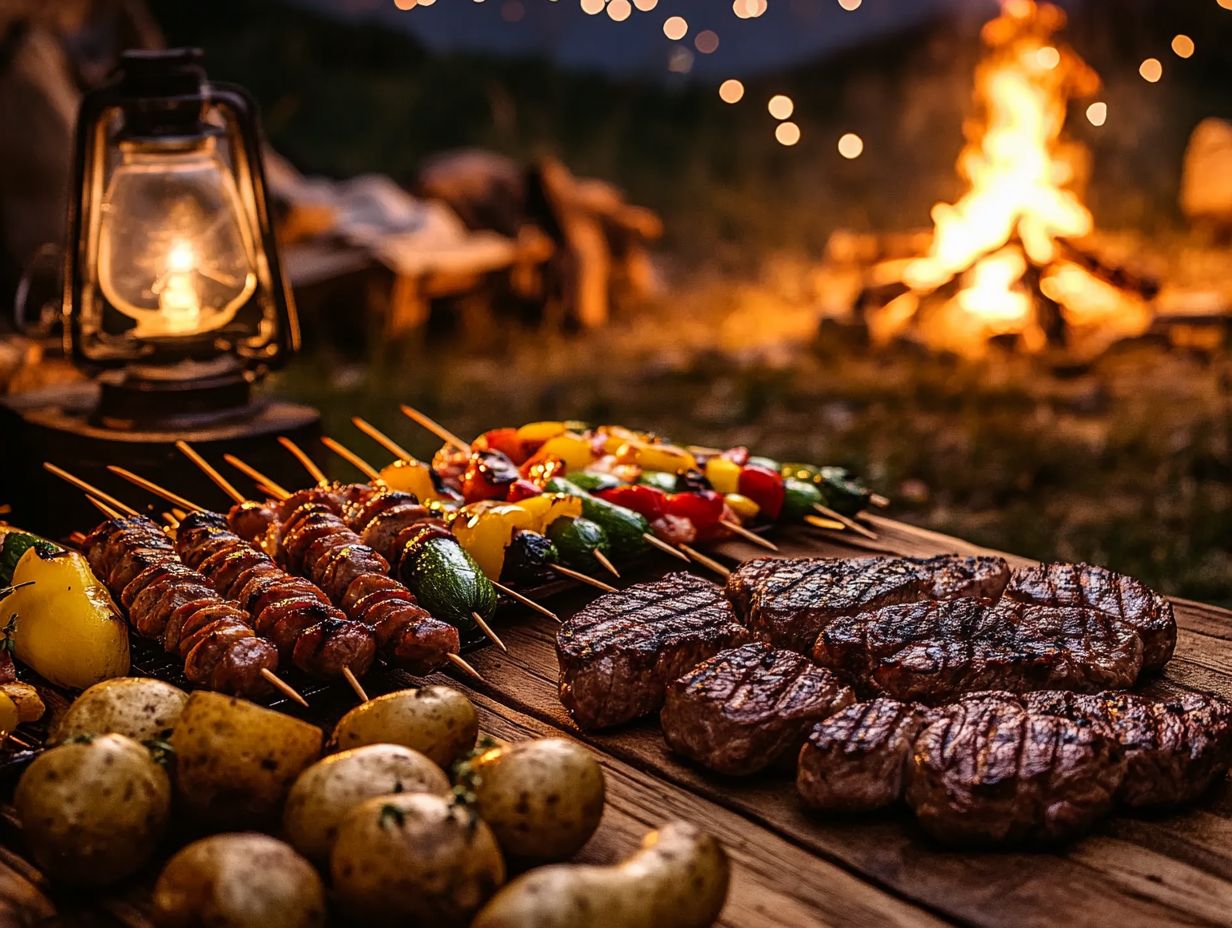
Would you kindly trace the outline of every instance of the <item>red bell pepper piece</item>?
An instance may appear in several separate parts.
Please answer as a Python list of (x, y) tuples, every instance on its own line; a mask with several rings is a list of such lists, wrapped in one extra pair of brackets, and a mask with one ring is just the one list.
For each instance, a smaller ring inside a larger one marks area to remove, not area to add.
[(699, 534), (707, 532), (720, 522), (724, 514), (725, 504), (723, 495), (711, 490), (697, 490), (699, 491), (676, 493), (671, 496), (667, 509), (669, 515), (687, 519), (693, 523)]
[(656, 488), (643, 485), (628, 485), (598, 491), (595, 495), (608, 502), (637, 512), (652, 522), (666, 514), (669, 499), (667, 494)]
[(510, 502), (518, 502), (522, 500), (543, 494), (543, 489), (535, 483), (525, 478), (521, 478), (509, 486), (508, 493), (506, 499)]
[(769, 520), (776, 520), (781, 512), (784, 503), (785, 493), (783, 478), (779, 473), (757, 465), (745, 465), (738, 479), (738, 492), (756, 503), (760, 510), (759, 514)]
[(464, 498), (468, 502), (506, 498), (510, 485), (519, 479), (518, 469), (506, 455), (498, 451), (480, 450), (471, 455), (461, 479), (461, 487)]
[(529, 455), (524, 443), (518, 436), (518, 430), (514, 428), (500, 428), (487, 431), (473, 443), (472, 448), (476, 450), (492, 450), (501, 452), (516, 464), (521, 464)]

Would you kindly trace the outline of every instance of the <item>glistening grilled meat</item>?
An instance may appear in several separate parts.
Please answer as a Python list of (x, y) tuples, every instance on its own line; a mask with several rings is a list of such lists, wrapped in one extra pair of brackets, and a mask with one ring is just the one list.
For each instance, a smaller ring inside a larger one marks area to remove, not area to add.
[(728, 579), (727, 594), (738, 614), (751, 631), (776, 646), (808, 654), (821, 631), (839, 617), (854, 615), (887, 605), (967, 597), (997, 599), (1009, 581), (1009, 565), (1000, 557), (967, 557), (944, 555), (925, 559), (896, 557), (854, 558), (760, 558), (744, 562)]
[(814, 726), (799, 754), (797, 788), (804, 802), (815, 809), (839, 813), (871, 811), (897, 803), (901, 797), (914, 739), (925, 723), (926, 709), (885, 697), (849, 706)]
[(776, 649), (759, 641), (715, 654), (667, 686), (661, 721), (667, 743), (676, 751), (717, 772), (734, 775), (751, 774), (797, 752), (809, 727), (854, 701), (854, 694), (831, 673), (793, 652)]
[(1102, 726), (1025, 709), (1013, 696), (992, 694), (979, 698), (968, 698), (931, 713), (928, 725), (916, 736), (905, 796), (921, 825), (940, 841), (962, 844), (1006, 844), (1061, 841), (1079, 835), (1110, 810), (1127, 768), (1121, 745)]
[(965, 692), (994, 689), (1014, 691), (1065, 689), (1088, 692), (1132, 686), (1142, 669), (1142, 642), (1132, 627), (1106, 614), (1091, 609), (1040, 607), (1004, 600), (994, 604), (967, 598), (951, 602), (925, 602), (893, 606), (836, 620), (820, 634), (813, 652), (814, 659), (852, 682), (861, 693), (935, 704), (949, 702)]
[(749, 639), (747, 631), (737, 623), (720, 587), (687, 573), (674, 573), (656, 582), (633, 585), (620, 592), (601, 596), (564, 622), (557, 635), (561, 701), (580, 727), (590, 730), (614, 726), (654, 712), (662, 706), (667, 684), (706, 658)]

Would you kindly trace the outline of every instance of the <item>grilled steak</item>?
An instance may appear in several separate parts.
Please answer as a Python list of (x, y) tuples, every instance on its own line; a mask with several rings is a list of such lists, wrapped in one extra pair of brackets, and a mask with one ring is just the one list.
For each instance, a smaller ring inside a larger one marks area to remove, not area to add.
[(1089, 564), (1047, 563), (1013, 572), (1004, 596), (1024, 603), (1091, 608), (1110, 615), (1133, 627), (1142, 639), (1144, 646), (1144, 669), (1160, 670), (1171, 657), (1175, 646), (1177, 629), (1173, 609), (1170, 602), (1135, 579)]
[(891, 557), (861, 558), (806, 558), (786, 559), (760, 558), (743, 563), (728, 580), (727, 594), (738, 614), (753, 632), (774, 645), (807, 654), (823, 628), (836, 619), (888, 605), (964, 597), (996, 599), (1009, 580), (1009, 566), (999, 557), (964, 557), (945, 555), (926, 559)]
[(656, 582), (632, 585), (622, 591), (597, 598), (563, 624), (557, 635), (561, 701), (580, 727), (590, 730), (617, 725), (656, 711), (663, 705), (666, 685), (706, 658), (748, 640), (749, 634), (737, 621), (720, 587), (690, 574), (675, 572)]
[(1232, 759), (1232, 705), (1218, 697), (1189, 693), (1158, 701), (1129, 693), (1115, 692), (1086, 695), (1063, 692), (1029, 693), (1023, 700), (1029, 710), (1074, 719), (1088, 719), (1106, 728), (1124, 749), (1128, 767), (1117, 799), (1130, 807), (1171, 806), (1195, 800), (1227, 772)]
[(1005, 844), (1032, 841), (1056, 842), (1079, 835), (1110, 810), (1126, 769), (1122, 747), (1102, 726), (1027, 710), (1012, 696), (991, 694), (977, 699), (968, 698), (935, 712), (916, 739), (905, 795), (922, 826), (940, 841), (964, 844)]
[(1021, 691), (1050, 688), (1088, 691), (1132, 686), (1142, 667), (1142, 642), (1130, 627), (1106, 614), (1089, 609), (1040, 607), (1004, 600), (993, 604), (969, 598), (950, 602), (924, 602), (893, 606), (836, 620), (818, 637), (812, 657), (854, 683), (861, 693), (935, 704), (946, 703), (969, 691), (995, 689)]
[(668, 685), (660, 722), (670, 748), (716, 772), (732, 775), (747, 775), (763, 769), (798, 750), (810, 725), (854, 702), (854, 694), (829, 671), (814, 665), (797, 653), (777, 649), (758, 641), (716, 654)]
[(881, 698), (849, 706), (814, 727), (800, 753), (797, 777), (797, 788), (804, 802), (813, 808), (833, 812), (855, 812), (875, 810), (897, 802), (901, 796), (914, 738), (925, 724), (926, 712), (921, 706)]

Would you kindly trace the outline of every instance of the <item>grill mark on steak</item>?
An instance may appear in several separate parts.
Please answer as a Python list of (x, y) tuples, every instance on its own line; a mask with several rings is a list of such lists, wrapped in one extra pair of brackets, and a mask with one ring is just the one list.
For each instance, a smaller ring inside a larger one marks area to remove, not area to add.
[(776, 649), (760, 641), (717, 653), (668, 685), (660, 719), (666, 740), (673, 750), (721, 774), (746, 775), (762, 770), (797, 752), (810, 725), (854, 702), (854, 694), (829, 671), (814, 665), (797, 653)]
[(561, 701), (580, 727), (590, 730), (619, 724), (655, 712), (662, 706), (666, 685), (701, 661), (722, 650), (748, 641), (748, 631), (736, 622), (731, 608), (717, 585), (687, 573), (673, 573), (656, 582), (632, 585), (619, 593), (602, 595), (562, 624), (556, 639)]

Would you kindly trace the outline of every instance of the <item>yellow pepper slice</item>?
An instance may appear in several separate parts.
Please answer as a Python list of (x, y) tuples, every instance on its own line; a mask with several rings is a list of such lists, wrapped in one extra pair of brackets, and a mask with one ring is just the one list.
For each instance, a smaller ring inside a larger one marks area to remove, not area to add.
[(706, 478), (716, 492), (727, 494), (732, 494), (738, 492), (739, 478), (742, 470), (741, 466), (727, 459), (716, 456), (707, 461), (704, 472)]
[(563, 433), (546, 441), (536, 454), (536, 457), (554, 456), (563, 461), (567, 471), (583, 470), (593, 462), (595, 456), (590, 441), (582, 436), (570, 433)]
[(725, 493), (725, 502), (744, 522), (756, 517), (760, 510), (760, 506), (753, 500), (738, 493)]
[(643, 470), (678, 474), (684, 471), (698, 469), (698, 464), (694, 455), (682, 448), (673, 445), (642, 442), (631, 446), (635, 455), (634, 460)]
[(534, 530), (536, 516), (519, 505), (491, 501), (463, 507), (452, 525), (452, 529), (459, 542), (490, 579), (499, 579), (502, 572), (506, 549), (511, 542), (515, 530)]
[(544, 494), (524, 499), (510, 505), (520, 506), (531, 514), (535, 520), (531, 530), (544, 534), (548, 527), (556, 520), (563, 517), (576, 518), (581, 516), (583, 507), (581, 498), (562, 494)]
[(379, 477), (390, 490), (411, 493), (417, 496), (422, 503), (439, 497), (431, 477), (430, 468), (423, 462), (398, 460), (380, 470)]
[(0, 692), (0, 732), (9, 733), (13, 731), (19, 723), (18, 711), (15, 702), (6, 694)]
[(558, 421), (539, 421), (526, 424), (517, 429), (517, 438), (522, 441), (534, 443), (544, 442), (567, 431), (567, 423)]

